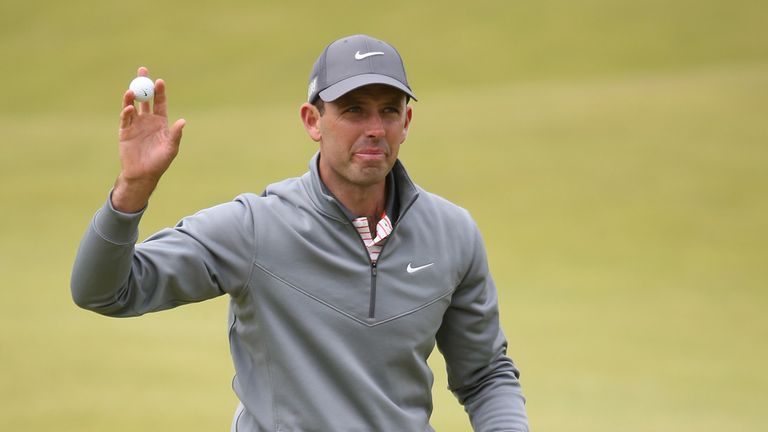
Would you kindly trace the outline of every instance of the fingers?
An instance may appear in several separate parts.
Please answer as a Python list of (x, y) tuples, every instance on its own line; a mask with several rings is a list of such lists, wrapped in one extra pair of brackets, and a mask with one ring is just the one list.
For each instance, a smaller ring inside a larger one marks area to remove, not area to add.
[(170, 131), (170, 140), (173, 146), (178, 150), (182, 136), (182, 131), (186, 123), (185, 119), (179, 119), (171, 126)]
[(135, 108), (133, 104), (134, 96), (132, 91), (128, 90), (124, 95), (123, 100), (123, 108), (120, 115), (120, 129), (125, 129), (130, 127), (136, 114)]
[(150, 104), (149, 100), (145, 102), (140, 102), (139, 105), (139, 114), (151, 114)]
[[(121, 121), (121, 129), (130, 126), (137, 115), (155, 114), (163, 117), (167, 117), (167, 105), (166, 86), (164, 80), (159, 79), (155, 81), (155, 92), (153, 102), (139, 102), (138, 107), (134, 105), (136, 101), (134, 93), (130, 90), (126, 91), (123, 96), (123, 110), (120, 115)], [(137, 69), (137, 76), (148, 76), (148, 68), (142, 66)], [(180, 140), (181, 132), (185, 121), (181, 120), (181, 122), (178, 127), (178, 136), (177, 140)], [(126, 109), (131, 106), (133, 109)]]
[(132, 106), (124, 108), (121, 112), (120, 117), (120, 129), (125, 129), (129, 128), (132, 124), (134, 119), (135, 113), (135, 108)]
[(128, 90), (124, 93), (123, 98), (123, 108), (125, 108), (128, 106), (133, 106), (133, 104), (135, 97), (135, 96), (133, 92), (134, 91)]
[[(141, 114), (150, 113), (150, 101), (145, 101), (147, 102), (140, 102), (139, 105), (139, 113)], [(142, 76), (147, 77), (149, 72), (148, 73), (148, 68), (142, 66), (137, 69), (137, 76)]]
[(158, 115), (167, 117), (167, 101), (165, 91), (165, 84), (162, 79), (158, 79), (155, 83), (154, 107), (154, 113)]

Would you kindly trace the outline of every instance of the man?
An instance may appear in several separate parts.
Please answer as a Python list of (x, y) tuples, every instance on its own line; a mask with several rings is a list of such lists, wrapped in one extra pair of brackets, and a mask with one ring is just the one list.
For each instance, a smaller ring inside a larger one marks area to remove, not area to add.
[(77, 305), (109, 316), (134, 316), (226, 294), (230, 296), (230, 345), (236, 372), (234, 389), (241, 402), (232, 424), (232, 431), (430, 431), (432, 375), (426, 361), (436, 343), (446, 359), (450, 388), (464, 406), (476, 431), (528, 431), (527, 420), (516, 367), (506, 355), (506, 341), (499, 324), (496, 290), (488, 270), (482, 239), (468, 212), (412, 184), (397, 156), (413, 118), (409, 100), (414, 98), (399, 53), (387, 43), (361, 34), (340, 39), (327, 46), (315, 63), (310, 79), (308, 101), (299, 109), (305, 130), (320, 147), (305, 175), (269, 185), (261, 196), (249, 194), (182, 220), (175, 228), (163, 230), (139, 244), (135, 244), (139, 220), (157, 183), (178, 152), (184, 120), (167, 127), (165, 84), (158, 79), (153, 111), (147, 102), (134, 107), (134, 95), (126, 91), (120, 125), (121, 172), (107, 201), (94, 218), (81, 243), (72, 274), (72, 294)]

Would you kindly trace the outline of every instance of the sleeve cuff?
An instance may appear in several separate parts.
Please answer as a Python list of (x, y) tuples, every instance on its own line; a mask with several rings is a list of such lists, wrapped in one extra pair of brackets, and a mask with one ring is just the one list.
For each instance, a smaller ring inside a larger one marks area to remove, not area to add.
[(138, 226), (146, 207), (135, 213), (127, 213), (116, 210), (112, 205), (111, 197), (113, 192), (111, 190), (104, 205), (99, 210), (94, 217), (92, 225), (95, 231), (104, 239), (112, 243), (122, 245), (136, 243), (138, 236)]

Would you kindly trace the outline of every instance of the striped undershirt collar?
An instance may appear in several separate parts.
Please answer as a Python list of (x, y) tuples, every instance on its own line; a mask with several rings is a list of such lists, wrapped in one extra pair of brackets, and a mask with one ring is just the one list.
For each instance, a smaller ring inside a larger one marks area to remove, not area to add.
[(388, 215), (384, 212), (381, 217), (376, 226), (376, 236), (373, 238), (371, 232), (367, 217), (361, 217), (355, 218), (352, 222), (368, 251), (371, 262), (376, 263), (380, 254), (382, 248), (391, 232), (393, 227)]

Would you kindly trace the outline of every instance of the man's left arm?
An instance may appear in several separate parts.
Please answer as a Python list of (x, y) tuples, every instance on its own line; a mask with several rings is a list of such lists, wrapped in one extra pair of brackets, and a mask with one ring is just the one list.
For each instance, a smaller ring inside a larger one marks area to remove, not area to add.
[(446, 361), (450, 389), (465, 408), (475, 431), (490, 432), (510, 431), (525, 432), (529, 431), (524, 399), (519, 381), (519, 371), (506, 353), (507, 342), (499, 322), (498, 300), (495, 285), (490, 275), (484, 246), (477, 227), (473, 223), (474, 235), (473, 252), (469, 268), (454, 295), (437, 335), (437, 344)]

